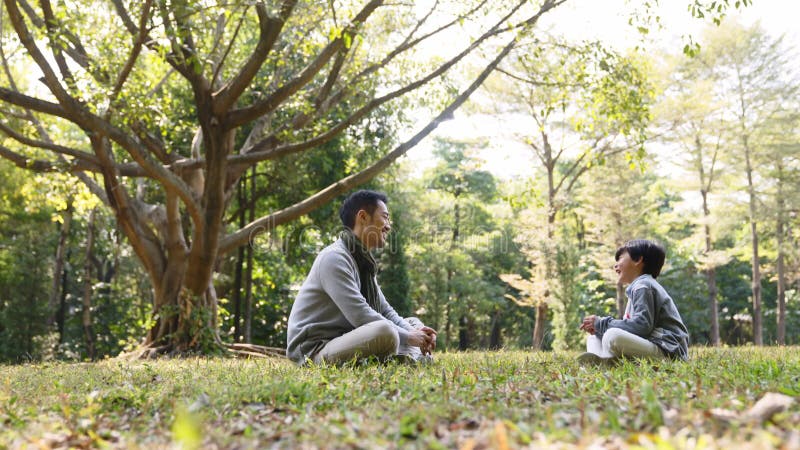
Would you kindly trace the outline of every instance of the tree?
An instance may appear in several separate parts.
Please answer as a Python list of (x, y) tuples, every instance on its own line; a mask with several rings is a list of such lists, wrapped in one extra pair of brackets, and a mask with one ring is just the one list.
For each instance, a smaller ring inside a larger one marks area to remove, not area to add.
[[(499, 69), (503, 76), (489, 88), (502, 99), (502, 105), (515, 113), (525, 113), (531, 120), (531, 131), (523, 139), (530, 147), (544, 172), (544, 186), (535, 186), (534, 190), (540, 192), (545, 213), (542, 234), (528, 234), (523, 243), (535, 259), (531, 259), (532, 265), (543, 265), (539, 282), (557, 286), (557, 218), (568, 208), (574, 187), (587, 171), (613, 157), (626, 154), (630, 159), (641, 152), (645, 129), (649, 120), (649, 103), (653, 94), (645, 73), (635, 59), (621, 56), (607, 50), (596, 43), (574, 46), (557, 40), (544, 43), (533, 37), (515, 52), (507, 65)], [(535, 349), (540, 349), (544, 338), (544, 325), (554, 290), (546, 289), (542, 292), (545, 297), (536, 303), (537, 307), (533, 343)], [(561, 310), (572, 310), (569, 305), (559, 305)]]
[(796, 258), (790, 248), (791, 236), (787, 232), (790, 227), (790, 212), (800, 210), (800, 192), (797, 187), (800, 183), (800, 117), (794, 109), (776, 117), (768, 124), (770, 137), (765, 147), (771, 162), (768, 175), (774, 182), (774, 188), (770, 196), (773, 198), (772, 205), (775, 227), (774, 231), (776, 252), (775, 265), (777, 288), (776, 340), (779, 345), (786, 345), (786, 294), (788, 282), (787, 271), (787, 259)]
[(723, 172), (722, 161), (723, 139), (728, 131), (723, 118), (721, 105), (714, 97), (712, 67), (707, 65), (701, 58), (686, 58), (683, 54), (673, 58), (674, 67), (670, 69), (666, 82), (668, 86), (658, 110), (659, 120), (664, 129), (662, 138), (665, 142), (674, 143), (681, 149), (683, 167), (693, 175), (690, 185), (700, 193), (702, 220), (702, 248), (700, 257), (706, 280), (710, 326), (710, 344), (717, 347), (720, 343), (718, 296), (716, 268), (726, 262), (728, 258), (725, 252), (715, 250), (714, 239), (712, 232), (713, 218), (711, 214), (710, 199)]
[[(0, 147), (0, 156), (29, 171), (71, 173), (114, 211), (118, 223), (149, 277), (153, 292), (153, 323), (144, 341), (144, 355), (192, 350), (209, 351), (219, 347), (217, 296), (212, 276), (222, 256), (248, 243), (256, 233), (268, 231), (310, 212), (344, 192), (367, 181), (413, 147), (465, 101), (516, 45), (516, 36), (565, 0), (545, 0), (536, 6), (527, 2), (436, 2), (426, 11), (407, 3), (362, 2), (240, 2), (217, 4), (112, 1), (114, 11), (110, 17), (95, 13), (95, 3), (88, 1), (68, 6), (43, 0), (38, 11), (24, 0), (4, 0), (4, 15), (16, 36), (9, 49), (16, 65), (39, 72), (47, 94), (7, 71), (0, 92), (0, 100), (5, 117), (24, 117), (25, 127), (1, 129), (17, 144)], [(287, 207), (267, 213), (243, 226), (225, 227), (225, 213), (241, 176), (250, 168), (314, 149), (345, 135), (357, 140), (367, 135), (371, 114), (392, 109), (393, 102), (429, 87), (479, 48), (496, 52), (484, 68), (455, 95), (444, 97), (431, 120), (418, 132), (376, 160), (357, 166), (345, 177)], [(460, 32), (452, 47), (459, 50), (419, 75), (413, 68), (414, 53), (432, 38), (444, 35), (470, 21), (489, 25)], [(137, 193), (135, 179), (143, 180)]]
[(758, 224), (764, 215), (759, 214), (759, 181), (764, 175), (758, 172), (764, 162), (765, 146), (770, 137), (765, 133), (767, 124), (788, 107), (784, 99), (795, 97), (798, 89), (797, 83), (789, 82), (784, 74), (790, 73), (790, 56), (785, 49), (781, 38), (773, 39), (758, 26), (745, 27), (737, 23), (727, 23), (709, 33), (707, 49), (698, 55), (704, 64), (714, 68), (713, 75), (716, 96), (724, 101), (724, 117), (733, 130), (728, 144), (734, 148), (740, 166), (743, 170), (748, 199), (752, 276), (751, 280), (754, 344), (763, 345), (762, 306), (762, 275), (759, 254), (759, 241)]
[[(491, 202), (496, 194), (496, 185), (493, 175), (486, 171), (477, 169), (477, 161), (468, 154), (470, 144), (462, 142), (450, 142), (437, 139), (434, 153), (441, 161), (432, 170), (432, 177), (429, 188), (447, 193), (447, 203), (452, 203), (453, 218), (451, 230), (450, 248), (451, 256), (455, 257), (462, 244), (462, 204), (471, 199), (476, 199), (485, 203)], [(451, 306), (461, 305), (461, 300), (453, 286), (453, 279), (456, 264), (450, 256), (446, 266), (447, 276), (446, 291), (447, 291), (444, 335), (446, 343), (450, 344), (451, 314)], [(470, 345), (470, 334), (468, 330), (470, 322), (468, 315), (464, 314), (459, 318), (459, 350), (466, 350)], [(449, 206), (444, 208), (449, 211)]]

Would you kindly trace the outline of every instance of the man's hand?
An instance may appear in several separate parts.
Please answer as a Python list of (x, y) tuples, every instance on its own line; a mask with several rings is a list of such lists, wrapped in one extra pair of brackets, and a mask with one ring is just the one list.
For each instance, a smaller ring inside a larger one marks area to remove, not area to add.
[(407, 341), (408, 345), (419, 347), (423, 355), (430, 354), (435, 347), (436, 339), (436, 331), (428, 327), (424, 327), (422, 328), (409, 331)]
[(588, 333), (593, 335), (595, 334), (594, 323), (596, 319), (596, 315), (589, 315), (584, 318), (579, 328), (580, 329)]
[(423, 354), (430, 354), (435, 349), (437, 340), (437, 331), (427, 326), (423, 326), (420, 330), (422, 331), (431, 338), (430, 344), (426, 353), (426, 349), (423, 349)]

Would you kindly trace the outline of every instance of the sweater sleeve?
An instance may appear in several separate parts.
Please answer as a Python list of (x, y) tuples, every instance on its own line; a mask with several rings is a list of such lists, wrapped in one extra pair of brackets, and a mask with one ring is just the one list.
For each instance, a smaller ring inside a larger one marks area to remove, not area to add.
[(401, 345), (405, 345), (407, 341), (409, 331), (413, 330), (413, 327), (402, 317), (396, 312), (386, 299), (380, 288), (378, 288), (378, 292), (380, 300), (382, 315), (397, 326)]
[(356, 328), (378, 320), (386, 320), (382, 315), (369, 306), (366, 300), (361, 293), (355, 270), (354, 264), (343, 255), (336, 252), (330, 252), (320, 261), (319, 270), (320, 283), (323, 289), (333, 301), (351, 325)]
[(609, 316), (595, 319), (594, 327), (596, 336), (602, 339), (603, 334), (610, 328), (618, 328), (624, 330), (641, 337), (646, 338), (652, 333), (654, 327), (655, 307), (655, 297), (651, 289), (646, 286), (642, 286), (631, 293), (630, 304), (630, 318), (626, 318), (619, 320)]

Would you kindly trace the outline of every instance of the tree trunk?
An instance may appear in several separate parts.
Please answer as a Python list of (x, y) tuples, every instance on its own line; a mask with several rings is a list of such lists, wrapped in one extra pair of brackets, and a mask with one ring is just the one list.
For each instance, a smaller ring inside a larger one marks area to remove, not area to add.
[[(242, 335), (241, 325), (242, 321), (241, 313), (242, 307), (243, 270), (244, 258), (244, 248), (240, 246), (237, 250), (237, 255), (236, 259), (233, 291), (234, 313), (234, 334), (233, 338), (234, 342), (240, 342)], [(246, 219), (244, 205), (245, 203), (244, 184), (247, 180), (243, 178), (239, 182), (237, 188), (237, 197), (240, 209), (239, 214), (239, 228), (246, 226)]]
[[(65, 264), (61, 274), (61, 290), (55, 317), (56, 317), (56, 324), (58, 335), (58, 343), (60, 344), (64, 342), (64, 336), (66, 313), (67, 307), (66, 303), (68, 291), (67, 287), (69, 272), (68, 265)], [(67, 247), (66, 254), (66, 260), (69, 260), (71, 255), (71, 249)]]
[(92, 297), (92, 256), (95, 237), (94, 232), (96, 209), (93, 209), (90, 213), (89, 220), (87, 227), (87, 236), (85, 253), (84, 274), (84, 286), (82, 306), (82, 325), (85, 344), (88, 358), (93, 361), (96, 359), (95, 344), (95, 338), (93, 330), (91, 313)]
[[(66, 276), (65, 267), (65, 256), (67, 252), (67, 243), (70, 231), (73, 214), (73, 202), (72, 198), (68, 198), (66, 208), (63, 213), (63, 221), (60, 228), (59, 239), (56, 251), (51, 294), (48, 307), (48, 317), (47, 322), (48, 328), (56, 324), (59, 307), (59, 299), (63, 296), (62, 291), (65, 286), (65, 280)], [(63, 330), (63, 326), (58, 333), (61, 334)], [(59, 335), (59, 343), (63, 340)]]
[[(244, 327), (244, 340), (247, 344), (252, 342), (252, 326), (253, 290), (253, 278), (254, 250), (252, 242), (246, 248), (247, 267), (245, 276), (246, 292), (245, 298)], [(249, 202), (250, 206), (249, 213), (249, 222), (255, 221), (256, 205), (256, 166), (251, 167), (250, 186), (250, 191)]]
[(777, 307), (778, 311), (777, 318), (777, 341), (778, 345), (785, 345), (786, 325), (786, 293), (784, 235), (784, 209), (782, 164), (779, 161), (778, 166), (777, 207), (777, 217), (776, 230), (777, 248), (778, 252), (776, 265), (778, 278), (777, 283)]
[(501, 325), (502, 309), (498, 307), (492, 317), (489, 347), (492, 350), (499, 350), (502, 346), (502, 330)]
[(462, 315), (459, 320), (459, 347), (458, 347), (460, 351), (465, 351), (469, 348), (471, 343), (469, 325), (469, 321), (466, 315)]
[(624, 288), (623, 288), (622, 284), (618, 282), (615, 286), (616, 296), (616, 304), (618, 311), (618, 317), (623, 317), (626, 307), (627, 301)]
[[(451, 341), (451, 304), (452, 302), (449, 293), (449, 288), (448, 288), (447, 297), (447, 303), (445, 307), (445, 340), (444, 344), (445, 348), (449, 348)], [(448, 269), (448, 286), (451, 275), (450, 271)]]
[(541, 350), (543, 346), (545, 326), (548, 310), (548, 306), (546, 302), (542, 302), (537, 305), (534, 329), (533, 334), (533, 341), (532, 346), (533, 350)]
[[(710, 316), (710, 342), (712, 346), (720, 346), (720, 340), (717, 296), (718, 292), (716, 282), (716, 272), (714, 267), (708, 267), (704, 272), (706, 277), (708, 292), (708, 301)], [(705, 254), (708, 255), (712, 250), (711, 232), (709, 223), (710, 215), (707, 199), (707, 191), (704, 187), (701, 191), (705, 223), (704, 227), (705, 241)], [(701, 168), (701, 182), (705, 182), (702, 175), (703, 173)]]
[(753, 170), (749, 146), (747, 144), (747, 138), (744, 142), (746, 169), (748, 183), (749, 201), (750, 225), (752, 248), (752, 281), (751, 288), (752, 292), (753, 314), (753, 332), (754, 344), (758, 346), (763, 345), (762, 315), (761, 308), (761, 275), (760, 271), (757, 226), (757, 210), (755, 188), (753, 180)]

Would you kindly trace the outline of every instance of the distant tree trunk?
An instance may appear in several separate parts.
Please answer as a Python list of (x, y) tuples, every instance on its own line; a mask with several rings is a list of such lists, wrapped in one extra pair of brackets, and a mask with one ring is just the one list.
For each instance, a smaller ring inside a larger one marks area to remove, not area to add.
[(778, 166), (777, 207), (777, 214), (776, 233), (778, 252), (776, 265), (778, 278), (777, 283), (777, 305), (778, 309), (777, 320), (777, 343), (780, 345), (785, 345), (786, 325), (786, 293), (785, 261), (784, 238), (784, 216), (785, 202), (783, 196), (783, 169), (782, 164), (779, 160)]
[[(70, 231), (73, 214), (73, 200), (71, 197), (67, 199), (67, 204), (66, 208), (63, 212), (63, 221), (60, 228), (59, 239), (56, 251), (52, 283), (52, 289), (48, 307), (48, 315), (47, 324), (49, 328), (56, 324), (60, 304), (59, 300), (65, 285), (66, 272), (65, 271), (65, 256), (67, 253), (67, 243)], [(63, 325), (59, 330), (59, 342), (62, 342)]]
[(92, 256), (95, 237), (94, 232), (96, 209), (94, 209), (90, 212), (89, 221), (87, 227), (87, 236), (85, 253), (84, 274), (84, 286), (82, 306), (82, 324), (85, 343), (88, 357), (92, 361), (96, 359), (95, 344), (95, 338), (93, 330), (91, 314), (92, 296), (92, 286), (93, 282), (92, 275)]
[[(452, 280), (454, 272), (452, 259), (448, 258), (447, 281), (447, 287), (446, 324), (446, 345), (450, 347), (451, 339), (451, 305), (458, 302), (458, 298), (453, 294)], [(450, 247), (452, 252), (457, 248), (460, 231), (460, 208), (458, 200), (461, 193), (461, 189), (457, 189), (453, 192), (454, 200), (454, 225), (452, 234)], [(459, 349), (468, 344), (465, 343), (466, 337), (464, 335), (462, 341), (463, 330), (463, 326), (461, 322), (466, 319), (463, 315), (459, 321)]]
[(758, 346), (763, 345), (762, 312), (761, 311), (761, 277), (759, 259), (757, 225), (757, 211), (756, 206), (757, 201), (753, 179), (753, 168), (751, 160), (751, 152), (746, 135), (743, 140), (745, 155), (746, 171), (748, 184), (751, 239), (752, 245), (752, 282), (751, 287), (752, 291), (753, 313), (753, 330), (754, 344)]
[(535, 324), (534, 324), (532, 348), (535, 350), (541, 350), (543, 345), (545, 325), (548, 311), (548, 306), (546, 302), (540, 302), (537, 306), (536, 311)]
[(470, 323), (466, 315), (462, 315), (459, 320), (459, 344), (458, 348), (461, 352), (467, 350), (470, 346), (470, 332), (469, 327)]
[[(245, 287), (246, 291), (245, 300), (244, 325), (244, 340), (247, 344), (252, 342), (252, 324), (253, 292), (253, 277), (254, 249), (251, 241), (246, 249), (246, 253), (247, 267), (245, 277)], [(256, 207), (256, 170), (255, 166), (251, 168), (249, 204), (250, 205), (249, 214), (249, 221), (251, 222), (255, 219)]]
[(452, 270), (448, 266), (447, 272), (446, 295), (445, 318), (445, 348), (450, 347), (451, 342), (451, 307), (453, 300), (450, 287), (453, 274)]
[[(555, 201), (556, 189), (554, 175), (557, 160), (553, 158), (552, 149), (549, 143), (548, 135), (544, 131), (542, 132), (543, 144), (543, 153), (539, 156), (547, 172), (548, 192), (548, 206), (546, 229), (547, 242), (543, 243), (546, 248), (545, 255), (545, 282), (555, 278), (553, 269), (554, 257), (551, 250), (551, 246), (554, 236), (554, 231), (555, 221), (558, 209)], [(534, 350), (541, 350), (543, 345), (544, 337), (544, 330), (547, 317), (548, 303), (553, 295), (548, 288), (543, 298), (537, 305), (536, 317), (533, 334), (533, 341), (532, 346)]]
[[(233, 290), (234, 312), (234, 342), (240, 342), (242, 335), (241, 325), (242, 321), (242, 310), (243, 267), (245, 255), (245, 249), (241, 245), (237, 250), (237, 256), (235, 266), (234, 285)], [(244, 185), (247, 178), (241, 178), (237, 187), (237, 197), (239, 204), (239, 228), (246, 226), (246, 212), (244, 206), (246, 204), (245, 189)]]
[(499, 350), (502, 346), (502, 326), (501, 328), (502, 309), (498, 307), (492, 317), (490, 337), (489, 348), (493, 350)]
[[(708, 301), (710, 316), (710, 342), (712, 346), (719, 346), (720, 342), (718, 308), (718, 304), (717, 297), (718, 291), (716, 283), (716, 271), (714, 267), (709, 267), (704, 272), (706, 277), (708, 292)], [(707, 201), (707, 190), (701, 190), (705, 223), (704, 227), (705, 241), (705, 252), (707, 256), (712, 250), (711, 232), (709, 222), (710, 213)]]
[[(56, 310), (56, 324), (58, 335), (58, 343), (60, 344), (64, 342), (64, 336), (66, 313), (67, 306), (66, 302), (68, 291), (67, 287), (69, 272), (68, 265), (65, 264), (62, 269), (61, 276), (60, 296)], [(69, 260), (72, 252), (71, 248), (67, 248), (66, 253), (66, 260)]]
[(615, 286), (616, 296), (616, 304), (618, 312), (618, 317), (623, 317), (626, 308), (627, 300), (625, 293), (622, 283), (617, 282)]

